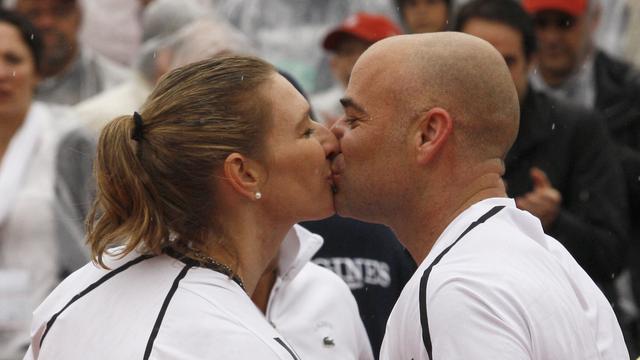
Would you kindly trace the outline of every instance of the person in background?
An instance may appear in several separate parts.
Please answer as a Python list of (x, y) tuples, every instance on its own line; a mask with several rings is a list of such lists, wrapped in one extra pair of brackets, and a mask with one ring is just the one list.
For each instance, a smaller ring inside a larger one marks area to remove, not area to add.
[(95, 359), (133, 358), (300, 359), (294, 349), (266, 320), (251, 300), (260, 278), (278, 252), (285, 236), (297, 222), (325, 217), (333, 212), (330, 159), (337, 150), (337, 141), (327, 129), (310, 118), (309, 105), (296, 89), (269, 64), (255, 57), (228, 56), (211, 58), (175, 69), (162, 78), (139, 112), (113, 119), (101, 132), (96, 159), (97, 199), (88, 221), (88, 237), (93, 261), (70, 276), (34, 312), (31, 346), (24, 359), (85, 359), (88, 353)]
[[(524, 0), (523, 5), (533, 18), (539, 45), (537, 56), (537, 66), (531, 76), (531, 82), (534, 88), (556, 98), (564, 99), (591, 109), (601, 114), (605, 125), (614, 140), (615, 148), (615, 156), (622, 164), (629, 202), (629, 219), (631, 226), (629, 256), (629, 266), (636, 309), (640, 298), (640, 262), (634, 260), (640, 256), (640, 213), (640, 140), (640, 73), (632, 66), (601, 51), (594, 43), (594, 35), (600, 19), (600, 3), (596, 0)], [(635, 337), (640, 338), (640, 330)]]
[(401, 19), (408, 33), (423, 33), (443, 31), (447, 29), (448, 25), (448, 20), (452, 13), (452, 0), (394, 0)]
[(37, 89), (36, 98), (42, 101), (60, 104), (73, 105), (81, 101), (112, 87), (125, 80), (130, 73), (121, 67), (81, 45), (78, 38), (80, 28), (82, 21), (82, 9), (77, 0), (17, 0), (15, 10), (27, 17), (43, 35), (44, 50), (41, 75), (42, 79)]
[(57, 208), (54, 198), (54, 175), (55, 151), (61, 136), (75, 120), (68, 109), (43, 104), (33, 99), (43, 64), (41, 36), (30, 22), (15, 12), (0, 9), (0, 220), (0, 359), (16, 359), (22, 356), (28, 344), (30, 313), (57, 283), (58, 264), (55, 223)]
[(328, 32), (322, 43), (323, 48), (330, 53), (330, 65), (332, 74), (337, 83), (331, 88), (321, 93), (312, 96), (310, 100), (314, 111), (321, 121), (330, 127), (342, 114), (342, 109), (339, 100), (343, 94), (349, 79), (352, 67), (359, 56), (370, 46), (377, 41), (387, 37), (401, 34), (401, 30), (389, 19), (383, 15), (379, 15), (363, 12), (359, 12), (347, 18), (339, 25)]
[(628, 207), (625, 185), (619, 160), (615, 156), (613, 144), (600, 118), (591, 111), (579, 106), (556, 100), (531, 88), (528, 77), (537, 48), (533, 22), (526, 11), (516, 2), (509, 0), (473, 0), (460, 8), (454, 22), (454, 30), (474, 35), (491, 43), (503, 56), (516, 86), (520, 103), (520, 125), (518, 135), (505, 160), (506, 168), (504, 176), (508, 195), (516, 199), (516, 205), (539, 218), (546, 233), (552, 236), (562, 244), (603, 291), (611, 303), (618, 304), (614, 280), (625, 266), (628, 243)]

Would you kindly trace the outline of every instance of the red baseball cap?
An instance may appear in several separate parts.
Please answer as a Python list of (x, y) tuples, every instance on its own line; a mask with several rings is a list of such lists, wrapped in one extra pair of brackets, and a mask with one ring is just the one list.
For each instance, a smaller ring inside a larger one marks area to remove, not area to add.
[(367, 42), (373, 43), (388, 37), (403, 34), (399, 27), (386, 17), (381, 15), (376, 15), (363, 12), (359, 12), (347, 18), (337, 27), (330, 31), (323, 41), (323, 47), (327, 50), (331, 51), (336, 49), (340, 40), (346, 36), (352, 36)]
[(545, 10), (555, 10), (564, 12), (574, 16), (580, 16), (584, 14), (587, 9), (587, 0), (523, 0), (522, 5), (528, 12), (533, 14)]

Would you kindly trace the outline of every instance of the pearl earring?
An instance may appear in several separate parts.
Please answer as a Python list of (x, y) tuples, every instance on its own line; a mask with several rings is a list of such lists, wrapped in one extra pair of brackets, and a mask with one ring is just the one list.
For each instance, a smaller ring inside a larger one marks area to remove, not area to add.
[(258, 200), (262, 198), (262, 196), (261, 192), (256, 192), (255, 195), (255, 199)]

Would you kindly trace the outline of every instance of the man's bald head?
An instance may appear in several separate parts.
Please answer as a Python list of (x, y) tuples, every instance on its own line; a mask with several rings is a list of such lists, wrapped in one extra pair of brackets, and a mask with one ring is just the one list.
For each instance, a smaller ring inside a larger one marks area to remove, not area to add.
[(450, 114), (454, 121), (453, 136), (466, 156), (472, 154), (474, 159), (504, 157), (516, 138), (519, 121), (519, 104), (516, 90), (503, 57), (488, 42), (466, 34), (451, 32), (409, 35), (392, 37), (376, 43), (363, 54), (354, 67), (353, 80), (358, 82), (358, 77), (369, 79), (369, 83), (390, 95), (399, 113), (399, 118), (417, 120), (420, 114), (434, 107), (442, 108)]

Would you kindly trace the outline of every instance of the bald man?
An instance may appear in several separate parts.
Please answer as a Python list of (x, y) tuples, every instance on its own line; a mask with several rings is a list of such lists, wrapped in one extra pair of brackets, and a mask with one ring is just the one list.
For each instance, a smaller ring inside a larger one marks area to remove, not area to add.
[(517, 209), (513, 199), (507, 198), (503, 181), (505, 155), (514, 141), (518, 130), (519, 104), (516, 89), (502, 56), (487, 42), (465, 34), (449, 32), (391, 37), (373, 45), (357, 61), (342, 102), (346, 115), (331, 129), (340, 140), (341, 152), (334, 160), (335, 206), (340, 215), (386, 224), (391, 227), (420, 267), (405, 287), (390, 316), (379, 359), (629, 359), (615, 315), (603, 294), (559, 242), (545, 234), (539, 220), (530, 214)]

